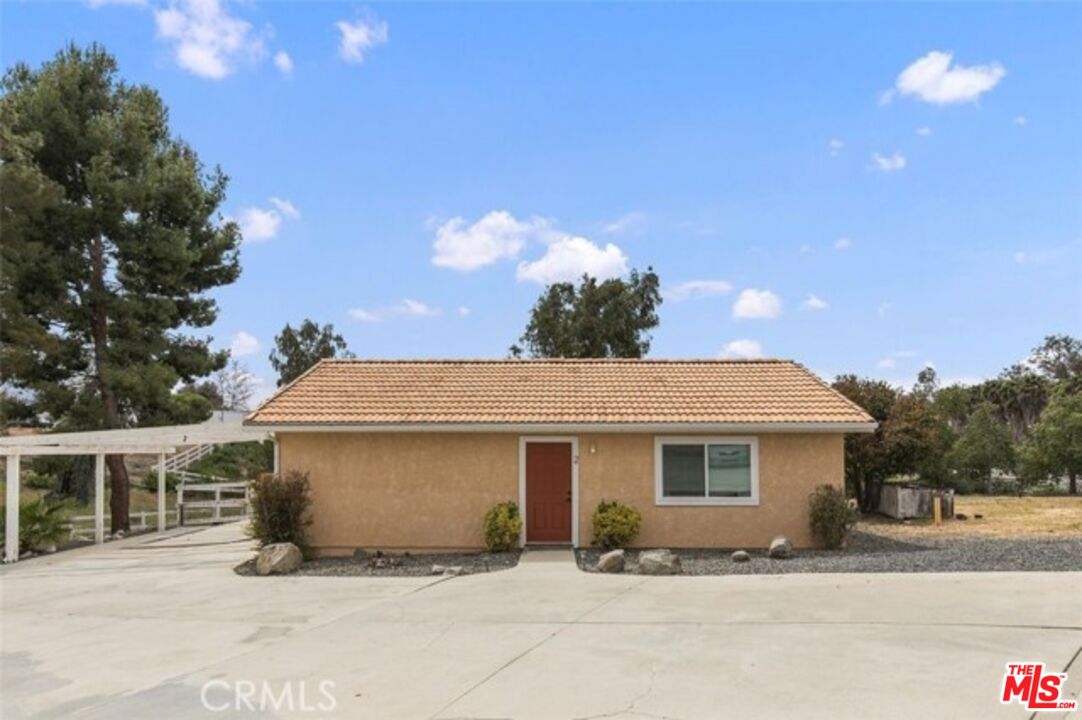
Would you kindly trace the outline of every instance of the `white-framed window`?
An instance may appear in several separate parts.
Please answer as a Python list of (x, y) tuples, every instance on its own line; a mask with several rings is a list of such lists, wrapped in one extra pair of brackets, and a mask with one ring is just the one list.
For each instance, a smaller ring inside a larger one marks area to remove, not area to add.
[(759, 504), (758, 443), (756, 437), (698, 437), (659, 436), (655, 438), (655, 500), (657, 505), (683, 505), (754, 506)]

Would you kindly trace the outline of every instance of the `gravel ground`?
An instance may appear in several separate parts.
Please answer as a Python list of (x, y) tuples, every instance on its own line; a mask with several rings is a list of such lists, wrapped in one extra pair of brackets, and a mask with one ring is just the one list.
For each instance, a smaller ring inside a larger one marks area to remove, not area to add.
[[(322, 558), (306, 561), (292, 576), (341, 576), (410, 577), (434, 575), (432, 566), (461, 567), (461, 575), (467, 575), (508, 569), (517, 566), (520, 553), (515, 551), (500, 553), (434, 553), (373, 556), (362, 557)], [(235, 571), (241, 575), (255, 575), (255, 558), (236, 566)]]
[[(1082, 571), (1082, 536), (1047, 539), (926, 539), (901, 541), (870, 533), (854, 532), (846, 549), (836, 551), (820, 550), (796, 550), (792, 558), (785, 560), (771, 560), (764, 550), (748, 550), (752, 559), (744, 563), (732, 563), (729, 550), (703, 549), (679, 549), (673, 551), (680, 557), (684, 575), (819, 573), (1049, 571)], [(596, 572), (596, 564), (600, 551), (592, 549), (578, 551), (579, 567), (588, 572)], [(625, 572), (636, 572), (637, 551), (629, 551)]]

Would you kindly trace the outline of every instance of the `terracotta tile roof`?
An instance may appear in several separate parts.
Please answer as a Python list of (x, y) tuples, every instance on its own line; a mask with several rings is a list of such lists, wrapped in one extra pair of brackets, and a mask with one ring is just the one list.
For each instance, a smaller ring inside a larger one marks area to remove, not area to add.
[(246, 424), (347, 424), (370, 425), (425, 424), (478, 424), (779, 423), (872, 423), (867, 414), (796, 362), (776, 360), (736, 361), (684, 360), (496, 360), (404, 361), (332, 360), (321, 362), (273, 396), (247, 417)]

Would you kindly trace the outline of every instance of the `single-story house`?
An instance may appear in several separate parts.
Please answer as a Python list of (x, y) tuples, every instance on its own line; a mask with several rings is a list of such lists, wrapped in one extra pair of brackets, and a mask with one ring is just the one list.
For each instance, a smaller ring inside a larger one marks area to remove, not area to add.
[(515, 500), (524, 513), (523, 544), (590, 545), (592, 512), (601, 500), (618, 500), (636, 507), (644, 518), (637, 547), (764, 547), (775, 534), (786, 534), (797, 547), (812, 545), (807, 516), (808, 495), (820, 484), (844, 485), (844, 434), (874, 431), (874, 419), (799, 364), (781, 360), (559, 360), (409, 361), (325, 360), (280, 390), (247, 417), (244, 424), (273, 432), (278, 470), (307, 472), (313, 496), (311, 538), (320, 555), (350, 554), (356, 549), (459, 549), (483, 547), (482, 516), (496, 503)]

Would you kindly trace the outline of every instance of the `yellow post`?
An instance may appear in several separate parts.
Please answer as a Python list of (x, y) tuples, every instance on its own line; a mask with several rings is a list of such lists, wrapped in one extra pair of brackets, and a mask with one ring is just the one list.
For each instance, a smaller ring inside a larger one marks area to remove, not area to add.
[(934, 523), (937, 527), (941, 524), (942, 518), (942, 499), (940, 495), (936, 494), (933, 498), (933, 513)]

